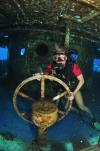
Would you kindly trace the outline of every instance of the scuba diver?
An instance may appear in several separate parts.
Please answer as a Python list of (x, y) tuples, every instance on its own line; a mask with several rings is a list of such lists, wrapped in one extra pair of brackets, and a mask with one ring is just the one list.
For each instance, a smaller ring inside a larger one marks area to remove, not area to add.
[[(64, 48), (57, 48), (57, 50), (53, 56), (53, 60), (52, 63), (47, 65), (47, 67), (44, 72), (45, 75), (52, 75), (60, 79), (65, 82), (71, 91), (71, 95), (68, 97), (71, 101), (74, 100), (77, 105), (79, 109), (80, 110), (75, 109), (82, 114), (79, 115), (82, 115), (84, 122), (84, 117), (89, 119), (85, 121), (92, 125), (90, 126), (96, 129), (96, 130), (100, 130), (100, 122), (94, 118), (94, 117), (90, 110), (84, 103), (82, 95), (80, 90), (82, 87), (84, 83), (84, 78), (81, 70), (77, 63), (74, 60), (77, 55), (72, 58), (71, 55), (71, 51), (69, 51)], [(61, 105), (62, 107), (61, 102), (64, 102), (62, 101), (59, 102), (58, 107), (62, 109), (63, 107), (63, 111), (67, 110), (66, 109), (65, 107), (66, 105), (64, 104), (62, 108)], [(59, 93), (59, 90), (57, 90), (61, 88), (56, 89)], [(73, 110), (73, 107), (72, 108)]]

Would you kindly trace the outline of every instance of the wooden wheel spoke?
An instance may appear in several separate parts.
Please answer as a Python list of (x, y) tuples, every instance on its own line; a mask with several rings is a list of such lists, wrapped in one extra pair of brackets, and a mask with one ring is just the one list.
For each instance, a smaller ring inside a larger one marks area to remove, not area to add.
[(22, 92), (18, 92), (18, 96), (20, 96), (26, 99), (33, 101), (33, 98)]
[(45, 78), (43, 76), (41, 79), (41, 98), (44, 98), (45, 96)]
[(67, 94), (67, 91), (65, 91), (61, 93), (54, 97), (53, 96), (53, 101), (57, 101), (55, 100), (59, 99)]

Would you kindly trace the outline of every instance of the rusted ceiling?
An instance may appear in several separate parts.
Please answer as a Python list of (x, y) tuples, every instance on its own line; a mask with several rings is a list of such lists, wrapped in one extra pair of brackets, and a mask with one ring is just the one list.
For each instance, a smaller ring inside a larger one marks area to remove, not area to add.
[(64, 34), (65, 30), (65, 27), (70, 28), (70, 31), (75, 34), (76, 32), (76, 34), (80, 33), (81, 36), (88, 35), (88, 37), (96, 39), (98, 42), (100, 39), (100, 0), (0, 0), (0, 29), (3, 30), (11, 30), (20, 28), (24, 30), (25, 29), (33, 29), (33, 31), (36, 27), (38, 30), (43, 30), (43, 29), (52, 31), (54, 30), (58, 30), (63, 32)]

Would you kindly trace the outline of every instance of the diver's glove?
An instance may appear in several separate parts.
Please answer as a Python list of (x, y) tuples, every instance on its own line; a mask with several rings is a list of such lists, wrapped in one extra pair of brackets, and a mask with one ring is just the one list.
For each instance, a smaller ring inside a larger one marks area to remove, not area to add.
[(74, 100), (74, 96), (72, 92), (69, 92), (71, 93), (67, 96), (68, 100), (73, 101)]

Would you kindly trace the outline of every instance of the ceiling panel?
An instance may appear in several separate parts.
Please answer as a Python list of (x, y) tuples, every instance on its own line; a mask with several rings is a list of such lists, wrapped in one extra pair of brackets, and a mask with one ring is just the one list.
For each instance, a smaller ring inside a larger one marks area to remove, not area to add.
[(99, 40), (100, 38), (100, 0), (0, 0), (0, 30), (8, 29), (17, 28), (17, 26), (21, 28), (33, 28), (48, 29), (48, 28), (52, 30), (59, 30), (61, 29), (63, 33), (66, 26), (66, 25), (76, 33), (77, 32), (76, 30), (80, 31), (80, 33), (87, 33), (90, 37), (93, 36)]

